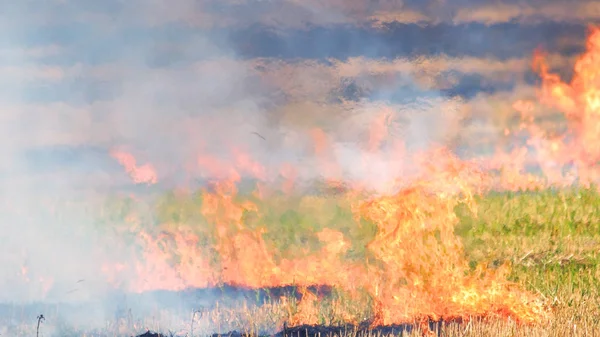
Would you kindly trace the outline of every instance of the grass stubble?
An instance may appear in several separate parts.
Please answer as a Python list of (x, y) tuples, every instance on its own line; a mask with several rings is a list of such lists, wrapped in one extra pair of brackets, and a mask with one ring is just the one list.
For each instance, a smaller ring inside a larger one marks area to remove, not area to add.
[[(507, 263), (511, 266), (510, 279), (545, 298), (551, 303), (552, 315), (550, 321), (543, 324), (524, 326), (510, 320), (476, 318), (460, 323), (445, 323), (438, 335), (445, 336), (600, 336), (600, 194), (594, 189), (573, 189), (561, 191), (545, 191), (514, 193), (494, 193), (479, 197), (476, 217), (459, 206), (456, 211), (460, 221), (455, 233), (462, 238), (466, 257), (473, 266), (484, 263), (491, 268)], [(294, 297), (290, 297), (283, 302), (279, 300), (269, 301), (259, 306), (251, 303), (243, 303), (232, 306), (218, 304), (210, 309), (200, 308), (190, 313), (186, 330), (171, 332), (174, 336), (198, 336), (237, 331), (253, 335), (263, 334), (295, 314), (297, 307)], [(136, 321), (125, 319), (108, 322), (104, 331), (89, 332), (75, 331), (67, 326), (47, 333), (59, 336), (114, 336), (140, 334), (147, 330), (168, 331), (169, 327), (161, 326), (161, 314), (169, 315), (159, 309), (154, 317)], [(345, 311), (362, 312), (366, 318), (371, 313), (358, 303), (352, 303), (338, 297), (338, 301), (321, 301), (317, 303), (318, 320), (324, 325), (336, 326), (342, 324), (338, 319), (339, 313)], [(39, 326), (39, 318), (32, 317), (30, 325), (23, 323), (15, 331), (5, 327), (0, 332), (2, 336), (38, 335), (44, 336), (43, 328)], [(385, 336), (382, 332), (359, 332), (349, 329), (337, 336)], [(172, 199), (165, 209), (178, 211), (185, 214), (184, 209), (174, 205), (179, 200)], [(417, 324), (412, 331), (404, 332), (403, 336), (423, 336)], [(184, 214), (177, 214), (177, 218), (186, 218)]]

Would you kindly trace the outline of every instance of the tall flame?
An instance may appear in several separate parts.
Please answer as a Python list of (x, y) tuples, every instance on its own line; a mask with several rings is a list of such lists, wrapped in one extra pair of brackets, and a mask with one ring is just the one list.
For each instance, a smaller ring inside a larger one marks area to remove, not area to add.
[[(578, 179), (584, 186), (598, 181), (600, 153), (600, 29), (592, 28), (587, 44), (587, 51), (576, 61), (574, 78), (568, 85), (549, 70), (541, 54), (535, 54), (534, 65), (543, 81), (538, 94), (543, 105), (562, 111), (568, 122), (568, 131), (552, 137), (534, 123), (535, 102), (516, 101), (513, 108), (522, 115), (522, 122), (515, 132), (526, 131), (530, 135), (527, 146), (503, 150), (484, 160), (461, 160), (448, 149), (439, 146), (409, 158), (400, 143), (394, 147), (417, 168), (418, 175), (406, 175), (402, 172), (388, 184), (398, 187), (393, 194), (375, 195), (360, 187), (368, 184), (345, 184), (337, 201), (347, 206), (352, 216), (341, 225), (323, 210), (335, 211), (337, 206), (324, 196), (305, 196), (299, 199), (293, 194), (298, 168), (288, 164), (281, 167), (282, 187), (290, 201), (274, 200), (305, 211), (331, 225), (325, 228), (305, 224), (292, 212), (287, 212), (292, 236), (304, 224), (316, 241), (305, 240), (304, 245), (292, 255), (281, 254), (268, 242), (287, 239), (269, 230), (266, 221), (273, 221), (273, 210), (263, 205), (267, 188), (263, 184), (251, 196), (240, 197), (237, 185), (244, 173), (264, 182), (272, 174), (239, 148), (231, 150), (235, 158), (233, 166), (208, 155), (198, 156), (198, 164), (207, 176), (219, 177), (211, 190), (203, 190), (200, 211), (203, 220), (198, 223), (163, 224), (158, 231), (139, 231), (138, 238), (144, 250), (136, 265), (130, 267), (137, 276), (128, 284), (131, 291), (216, 286), (223, 283), (255, 288), (295, 285), (304, 288), (313, 285), (328, 285), (346, 293), (351, 298), (369, 297), (373, 324), (389, 324), (411, 322), (416, 319), (466, 319), (470, 317), (511, 317), (522, 323), (540, 322), (549, 317), (549, 311), (541, 299), (507, 281), (508, 265), (493, 270), (480, 266), (472, 271), (465, 258), (461, 241), (453, 232), (458, 219), (453, 209), (463, 203), (476, 213), (474, 196), (492, 189), (531, 189), (572, 184)], [(340, 166), (332, 158), (332, 146), (327, 134), (319, 128), (311, 131), (318, 168), (330, 186), (342, 177)], [(369, 153), (378, 153), (387, 135), (386, 126), (390, 121), (389, 111), (384, 111), (373, 122), (366, 146)], [(302, 290), (304, 296), (290, 322), (295, 324), (317, 323), (315, 302), (319, 297)], [(118, 152), (114, 154), (136, 181), (156, 181), (155, 174), (142, 174), (130, 155)], [(350, 238), (352, 230), (359, 231), (372, 224), (375, 230), (361, 254), (353, 254), (356, 248)], [(339, 309), (343, 321), (356, 323), (362, 319), (358, 315)], [(526, 168), (533, 162), (539, 166), (543, 174), (533, 174)], [(506, 129), (505, 134), (509, 138), (513, 132)]]
[[(373, 324), (388, 324), (409, 322), (415, 319), (438, 318), (450, 319), (483, 316), (512, 317), (521, 322), (534, 322), (547, 316), (542, 302), (505, 280), (505, 270), (478, 270), (472, 273), (465, 260), (461, 243), (454, 233), (454, 227), (458, 221), (453, 208), (461, 202), (475, 209), (473, 196), (482, 190), (486, 176), (472, 164), (459, 159), (445, 148), (433, 150), (416, 159), (421, 168), (421, 175), (408, 181), (397, 194), (360, 200), (357, 191), (348, 192), (345, 197), (352, 210), (354, 223), (347, 226), (360, 226), (364, 220), (376, 225), (376, 234), (368, 243), (361, 261), (346, 259), (353, 247), (346, 235), (338, 229), (323, 228), (314, 233), (319, 242), (317, 250), (305, 247), (299, 256), (276, 258), (276, 252), (264, 240), (271, 234), (260, 222), (250, 227), (247, 216), (264, 220), (266, 210), (259, 205), (259, 195), (255, 195), (256, 201), (239, 199), (236, 184), (240, 177), (232, 168), (231, 178), (216, 182), (212, 191), (204, 191), (200, 211), (207, 223), (214, 225), (214, 241), (210, 247), (218, 254), (218, 262), (211, 263), (207, 248), (201, 246), (193, 224), (183, 224), (169, 227), (178, 229), (154, 235), (143, 231), (139, 235), (145, 250), (135, 269), (138, 278), (129, 284), (131, 291), (162, 289), (180, 290), (189, 287), (207, 287), (225, 284), (256, 288), (292, 285), (303, 287), (314, 285), (327, 285), (345, 292), (355, 299), (366, 293), (372, 301)], [(311, 295), (306, 295), (290, 322), (295, 323), (315, 323), (317, 306), (311, 303)], [(303, 200), (304, 207), (325, 202), (326, 198), (305, 196)], [(345, 312), (343, 319), (357, 324), (361, 318)], [(436, 158), (435, 166), (426, 158)]]
[[(534, 56), (533, 67), (541, 78), (542, 82), (538, 92), (540, 107), (559, 110), (566, 121), (567, 127), (566, 131), (559, 133), (551, 133), (534, 123), (536, 117), (534, 112), (540, 108), (533, 102), (522, 100), (516, 101), (513, 107), (521, 116), (522, 121), (517, 131), (524, 131), (528, 133), (527, 146), (513, 149), (511, 153), (507, 154), (501, 151), (487, 162), (494, 168), (504, 168), (497, 188), (512, 190), (542, 188), (548, 186), (564, 187), (577, 183), (584, 187), (599, 182), (600, 176), (600, 82), (600, 28), (591, 27), (586, 46), (586, 52), (579, 57), (575, 63), (573, 76), (570, 83), (564, 83), (557, 74), (551, 73), (550, 68), (545, 60), (543, 52), (539, 51)], [(537, 165), (542, 172), (541, 176), (528, 173), (527, 165)]]

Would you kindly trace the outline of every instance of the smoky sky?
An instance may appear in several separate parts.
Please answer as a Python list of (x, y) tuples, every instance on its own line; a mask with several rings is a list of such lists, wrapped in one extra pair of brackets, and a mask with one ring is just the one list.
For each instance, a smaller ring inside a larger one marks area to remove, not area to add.
[[(346, 62), (356, 57), (383, 63), (401, 59), (416, 63), (433, 58), (476, 59), (502, 63), (517, 59), (528, 59), (537, 48), (569, 59), (582, 52), (588, 25), (598, 20), (591, 15), (593, 3), (581, 3), (576, 7), (565, 1), (524, 2), (520, 1), (487, 2), (401, 1), (298, 2), (292, 1), (183, 1), (171, 5), (163, 1), (138, 2), (104, 1), (32, 1), (3, 4), (3, 38), (0, 42), (0, 61), (2, 72), (0, 99), (7, 111), (4, 135), (19, 132), (9, 142), (11, 164), (0, 169), (5, 180), (16, 172), (58, 172), (62, 170), (112, 172), (119, 168), (107, 154), (111, 147), (132, 145), (132, 150), (147, 160), (181, 160), (201, 148), (198, 139), (180, 136), (181, 120), (219, 110), (219, 116), (231, 115), (233, 125), (251, 120), (254, 127), (246, 127), (243, 132), (270, 132), (280, 119), (276, 110), (300, 98), (274, 83), (263, 81), (261, 68), (251, 63), (257, 60), (275, 60), (290, 66), (309, 63), (327, 67), (334, 61)], [(452, 69), (436, 69), (439, 86), (418, 86), (410, 75), (394, 74), (386, 81), (358, 78), (327, 79), (336, 83), (324, 88), (327, 103), (377, 101), (401, 104), (421, 98), (458, 97), (468, 101), (479, 96), (514, 90), (519, 84), (536, 85), (537, 79), (527, 66), (508, 78), (499, 79), (489, 75)], [(213, 63), (224, 70), (210, 73), (198, 68), (198, 63)], [(562, 63), (557, 70), (568, 79), (572, 65)], [(192, 133), (202, 133), (205, 122), (190, 126)], [(297, 82), (310, 82), (312, 78), (292, 74)], [(301, 97), (304, 101), (321, 100), (313, 95)], [(155, 148), (164, 148), (158, 155), (149, 155)], [(571, 14), (559, 15), (569, 9)], [(219, 65), (224, 58), (228, 63)]]

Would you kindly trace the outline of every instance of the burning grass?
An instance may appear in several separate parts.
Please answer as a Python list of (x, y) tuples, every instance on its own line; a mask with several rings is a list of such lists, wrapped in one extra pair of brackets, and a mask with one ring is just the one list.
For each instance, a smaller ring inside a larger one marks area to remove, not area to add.
[[(307, 291), (293, 313), (284, 321), (293, 326), (305, 324), (358, 324), (367, 319), (371, 326), (384, 326), (414, 321), (462, 319), (466, 317), (492, 317), (511, 318), (521, 323), (544, 322), (548, 314), (544, 301), (506, 280), (506, 265), (494, 270), (481, 265), (472, 271), (463, 255), (462, 243), (453, 231), (459, 221), (453, 209), (459, 204), (474, 209), (472, 186), (480, 184), (481, 173), (444, 151), (434, 153), (440, 160), (440, 165), (425, 170), (425, 178), (419, 179), (393, 196), (376, 196), (357, 201), (354, 190), (337, 198), (309, 196), (299, 198), (295, 207), (277, 207), (254, 193), (242, 198), (233, 184), (218, 185), (215, 192), (203, 192), (201, 203), (198, 207), (204, 226), (177, 222), (166, 234), (164, 224), (156, 229), (143, 229), (137, 235), (144, 250), (134, 266), (127, 266), (120, 271), (134, 270), (134, 278), (115, 285), (134, 292), (161, 289), (179, 290), (191, 287), (201, 288), (226, 284), (255, 288), (293, 285), (302, 288), (313, 285), (327, 285), (335, 288), (350, 301), (359, 303), (364, 310), (350, 310), (349, 306), (334, 302), (336, 321), (320, 319), (322, 300)], [(214, 260), (207, 260), (207, 251), (200, 250), (199, 240), (208, 243), (205, 247), (216, 252)], [(118, 283), (120, 274), (113, 276)], [(337, 216), (347, 217), (340, 222)]]
[[(585, 335), (600, 328), (600, 297), (599, 291), (600, 232), (596, 228), (600, 222), (600, 213), (596, 206), (600, 201), (600, 196), (595, 189), (573, 190), (564, 191), (543, 191), (532, 193), (497, 193), (476, 197), (479, 209), (476, 215), (466, 210), (464, 205), (456, 205), (456, 213), (459, 219), (455, 232), (464, 244), (464, 257), (471, 267), (484, 265), (492, 270), (506, 264), (511, 265), (506, 278), (546, 300), (553, 316), (544, 324), (523, 325), (513, 320), (481, 318), (460, 324), (449, 319), (442, 331), (453, 336), (494, 336), (507, 334), (519, 336), (544, 336)], [(298, 317), (298, 303), (275, 302), (261, 308), (269, 313), (259, 312), (246, 309), (239, 313), (235, 310), (214, 309), (205, 313), (203, 326), (214, 327), (220, 325), (222, 333), (234, 330), (253, 332), (257, 333), (274, 322)], [(344, 325), (344, 312), (360, 312), (365, 321), (374, 316), (371, 307), (353, 299), (344, 298), (342, 293), (332, 297), (311, 302), (306, 312), (316, 316), (303, 319), (325, 326), (335, 326)], [(412, 321), (415, 335), (421, 332), (421, 323)], [(224, 327), (223, 321), (237, 323)], [(322, 198), (329, 203), (332, 198)], [(264, 320), (257, 317), (271, 317)]]
[[(443, 336), (496, 336), (500, 335), (523, 336), (588, 336), (600, 329), (600, 277), (600, 232), (597, 227), (600, 222), (600, 213), (596, 205), (600, 204), (600, 196), (595, 189), (564, 191), (542, 191), (534, 193), (497, 193), (476, 197), (479, 211), (475, 215), (462, 204), (455, 207), (458, 220), (455, 232), (464, 244), (464, 258), (470, 266), (484, 265), (491, 269), (506, 263), (512, 265), (506, 278), (548, 302), (552, 315), (546, 323), (524, 325), (506, 318), (488, 319), (475, 318), (461, 323), (449, 322), (442, 327)], [(304, 302), (298, 300), (302, 294), (290, 288), (255, 293), (249, 289), (243, 299), (227, 300), (225, 295), (233, 293), (234, 288), (222, 289), (222, 296), (213, 296), (218, 302), (204, 304), (202, 309), (198, 301), (192, 325), (192, 310), (187, 309), (186, 318), (173, 318), (169, 313), (172, 305), (164, 301), (158, 307), (150, 309), (153, 315), (143, 315), (133, 310), (107, 322), (106, 327), (95, 334), (87, 330), (88, 336), (132, 335), (149, 329), (166, 333), (171, 329), (180, 335), (190, 334), (191, 327), (195, 336), (234, 331), (253, 334), (269, 334), (283, 330), (283, 322), (288, 322), (290, 332), (302, 333), (290, 325), (294, 318), (329, 327), (309, 330), (319, 332), (336, 332), (346, 335), (367, 334), (368, 330), (356, 331), (354, 327), (337, 330), (330, 327), (345, 326), (345, 316), (349, 313), (365, 321), (372, 320), (374, 313), (368, 295), (361, 299), (349, 297), (343, 292), (312, 288), (306, 290)], [(336, 209), (339, 219), (350, 220), (351, 216), (346, 198), (323, 197), (309, 197), (313, 204), (321, 205), (320, 211), (307, 212), (296, 209), (298, 216), (322, 217), (332, 209)], [(1, 315), (17, 323), (12, 327), (4, 324), (3, 335), (34, 335), (37, 312), (23, 312), (16, 308)], [(158, 208), (159, 212), (201, 202), (201, 198), (190, 196), (170, 197)], [(60, 307), (43, 307), (47, 320), (40, 328), (48, 336)], [(404, 334), (417, 336), (422, 333), (422, 322), (417, 322)], [(276, 211), (281, 199), (264, 199), (265, 207)], [(297, 229), (308, 237), (318, 230), (311, 227)], [(294, 245), (302, 247), (306, 242), (293, 242), (287, 244), (293, 254)], [(390, 333), (391, 330), (375, 330), (371, 335)], [(184, 208), (179, 208), (178, 216), (186, 217)], [(69, 329), (64, 327), (61, 335), (68, 335)], [(315, 222), (323, 227), (330, 222)], [(357, 259), (356, 255), (349, 254), (348, 259)], [(29, 322), (29, 330), (20, 322)], [(287, 207), (279, 206), (282, 214)], [(209, 297), (200, 293), (199, 298)], [(83, 333), (72, 333), (79, 336)]]
[[(104, 278), (116, 288), (132, 293), (228, 286), (251, 289), (294, 287), (296, 294), (269, 297), (268, 302), (216, 304), (192, 314), (186, 333), (206, 334), (234, 330), (252, 334), (306, 333), (371, 334), (392, 333), (390, 327), (410, 326), (409, 333), (432, 334), (431, 322), (442, 322), (447, 335), (585, 335), (599, 329), (598, 265), (600, 196), (594, 184), (599, 181), (600, 142), (597, 135), (600, 122), (600, 84), (597, 73), (600, 57), (600, 29), (591, 29), (587, 52), (578, 59), (572, 83), (566, 84), (548, 71), (539, 55), (534, 63), (544, 81), (539, 95), (542, 103), (562, 110), (567, 121), (567, 132), (552, 137), (533, 123), (533, 103), (520, 101), (513, 107), (524, 117), (516, 130), (506, 130), (504, 134), (527, 132), (528, 143), (507, 152), (502, 148), (491, 158), (461, 159), (446, 147), (433, 147), (418, 153), (407, 151), (402, 142), (391, 146), (402, 161), (407, 163), (385, 193), (370, 191), (368, 181), (347, 181), (339, 177), (343, 170), (331, 157), (332, 142), (323, 130), (313, 129), (314, 150), (328, 193), (309, 193), (295, 190), (294, 168), (286, 167), (276, 176), (240, 150), (232, 151), (233, 164), (205, 155), (200, 156), (197, 163), (215, 179), (210, 187), (193, 194), (174, 194), (136, 210), (131, 199), (118, 204), (123, 226), (115, 226), (114, 217), (106, 220), (119, 239), (112, 248), (117, 260), (107, 260), (102, 269)], [(158, 177), (151, 164), (138, 168), (132, 155), (114, 152), (135, 182), (154, 183)], [(381, 125), (388, 117), (377, 119), (365, 150), (365, 168), (372, 157), (390, 155), (379, 150), (386, 135)], [(130, 322), (124, 327), (116, 324), (114, 334), (148, 327), (148, 322)], [(256, 177), (249, 191), (240, 190), (241, 176)], [(536, 175), (526, 169), (533, 161), (542, 173)], [(308, 289), (317, 285), (331, 290), (324, 293), (313, 292)], [(527, 190), (537, 192), (498, 193), (506, 191)]]

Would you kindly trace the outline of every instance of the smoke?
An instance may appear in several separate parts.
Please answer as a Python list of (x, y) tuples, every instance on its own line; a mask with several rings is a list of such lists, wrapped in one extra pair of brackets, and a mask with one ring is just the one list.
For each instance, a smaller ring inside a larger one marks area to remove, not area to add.
[[(59, 2), (46, 4), (33, 11), (25, 4), (14, 7), (11, 14), (33, 22), (34, 28), (47, 31), (40, 34), (30, 27), (4, 47), (3, 90), (2, 233), (7, 242), (2, 260), (2, 289), (12, 289), (1, 294), (2, 300), (34, 300), (48, 296), (63, 300), (60, 295), (80, 279), (87, 279), (75, 296), (92, 297), (104, 289), (97, 269), (103, 262), (103, 248), (109, 248), (112, 239), (98, 223), (98, 213), (106, 198), (132, 184), (125, 171), (110, 154), (113, 149), (131, 153), (141, 165), (149, 163), (157, 170), (159, 185), (168, 188), (190, 182), (187, 178), (205, 174), (197, 162), (198, 154), (211, 155), (232, 162), (231, 149), (237, 149), (276, 172), (284, 162), (301, 168), (303, 180), (315, 178), (321, 174), (312, 153), (311, 128), (325, 129), (334, 149), (332, 155), (342, 167), (358, 167), (365, 156), (362, 149), (374, 111), (383, 104), (362, 100), (343, 106), (323, 105), (323, 92), (314, 92), (302, 99), (315, 104), (297, 111), (289, 110), (297, 96), (293, 90), (284, 92), (263, 73), (255, 61), (240, 59), (238, 46), (228, 45), (227, 37), (198, 25), (198, 20), (206, 16), (206, 9), (191, 2), (179, 2), (174, 8), (157, 1), (139, 8), (113, 1), (100, 7), (89, 3)], [(435, 110), (445, 110), (444, 116), (454, 115), (441, 98), (430, 103), (427, 113), (403, 116), (411, 119), (403, 139), (420, 148), (450, 132), (453, 127), (437, 127)], [(304, 83), (307, 88), (319, 85), (312, 76), (293, 74), (287, 81)], [(360, 172), (349, 172), (347, 177), (365, 179), (370, 169), (363, 166)], [(386, 167), (386, 160), (371, 158), (372, 167)], [(13, 20), (5, 24), (14, 31), (22, 24)], [(324, 17), (340, 17), (334, 7)], [(66, 14), (73, 18), (71, 22), (62, 20)]]
[[(469, 100), (444, 94), (444, 90), (454, 85), (447, 72), (477, 73), (488, 80), (504, 75), (503, 85), (521, 73), (528, 63), (522, 60), (470, 59), (461, 54), (477, 57), (496, 52), (507, 58), (506, 52), (488, 43), (476, 50), (466, 41), (447, 47), (454, 59), (439, 57), (434, 49), (443, 38), (458, 42), (462, 30), (450, 26), (451, 36), (439, 37), (436, 29), (408, 27), (404, 43), (390, 43), (390, 35), (405, 35), (388, 31), (333, 27), (323, 35), (297, 28), (313, 24), (350, 24), (380, 20), (381, 11), (355, 0), (350, 4), (334, 1), (327, 6), (286, 1), (282, 17), (275, 16), (267, 3), (240, 4), (187, 1), (105, 2), (79, 1), (21, 1), (0, 16), (2, 30), (10, 35), (0, 46), (0, 130), (2, 146), (0, 164), (0, 302), (94, 302), (95, 313), (81, 316), (75, 308), (63, 317), (73, 325), (96, 325), (113, 316), (118, 299), (107, 296), (116, 290), (101, 269), (109, 260), (134, 261), (120, 229), (130, 224), (122, 218), (111, 217), (110, 200), (134, 192), (138, 198), (177, 187), (193, 187), (197, 180), (210, 178), (211, 171), (199, 164), (198, 156), (210, 156), (235, 166), (237, 153), (243, 153), (267, 168), (268, 177), (278, 174), (284, 163), (297, 168), (300, 182), (326, 177), (368, 183), (372, 189), (385, 190), (388, 181), (411, 168), (408, 154), (438, 144), (453, 147), (464, 131), (465, 106), (486, 100), (480, 96)], [(156, 169), (157, 185), (133, 188), (131, 178), (113, 155), (114, 151), (132, 154), (138, 164)], [(316, 152), (313, 133), (317, 128), (326, 134), (326, 156), (341, 169), (326, 173)], [(498, 36), (498, 28), (476, 27), (476, 36)], [(380, 130), (372, 131), (382, 112), (389, 114)], [(388, 59), (345, 59), (355, 55), (384, 56)], [(428, 60), (413, 58), (415, 53), (434, 50)], [(372, 132), (384, 138), (368, 149)], [(516, 58), (530, 52), (525, 48), (515, 48)], [(318, 60), (290, 60), (297, 55), (312, 57)], [(541, 28), (532, 28), (531, 39), (539, 37)], [(258, 22), (271, 27), (249, 27)], [(303, 20), (292, 15), (298, 9)], [(386, 10), (403, 10), (401, 5)]]
[[(121, 249), (124, 239), (117, 230), (124, 220), (110, 217), (107, 201), (126, 190), (131, 183), (125, 172), (110, 154), (113, 149), (131, 151), (140, 163), (150, 163), (157, 168), (160, 180), (183, 173), (201, 151), (221, 152), (226, 150), (225, 140), (234, 144), (246, 143), (264, 124), (262, 88), (252, 85), (252, 75), (245, 65), (235, 61), (233, 52), (210, 41), (205, 33), (191, 32), (192, 28), (183, 25), (172, 29), (175, 41), (151, 26), (140, 27), (145, 15), (160, 16), (161, 7), (148, 5), (141, 14), (123, 7), (118, 2), (106, 3), (98, 11), (89, 3), (67, 2), (41, 5), (34, 14), (24, 3), (9, 13), (35, 25), (41, 32), (33, 33), (30, 27), (22, 37), (15, 34), (13, 43), (2, 46), (3, 77), (0, 81), (2, 110), (2, 143), (0, 175), (0, 234), (3, 239), (0, 254), (0, 302), (23, 304), (39, 303), (71, 303), (59, 313), (46, 311), (47, 326), (57, 326), (61, 319), (65, 325), (87, 329), (101, 326), (115, 317), (116, 306), (123, 300), (107, 296), (116, 290), (103, 273), (103, 265), (113, 260), (132, 261), (131, 253)], [(19, 23), (13, 21), (5, 31), (18, 31)], [(83, 314), (76, 303), (87, 303)], [(179, 34), (188, 36), (184, 41), (176, 41)], [(69, 22), (59, 22), (64, 17), (74, 18)], [(21, 317), (26, 323), (34, 317)], [(6, 310), (1, 316), (10, 317)]]

